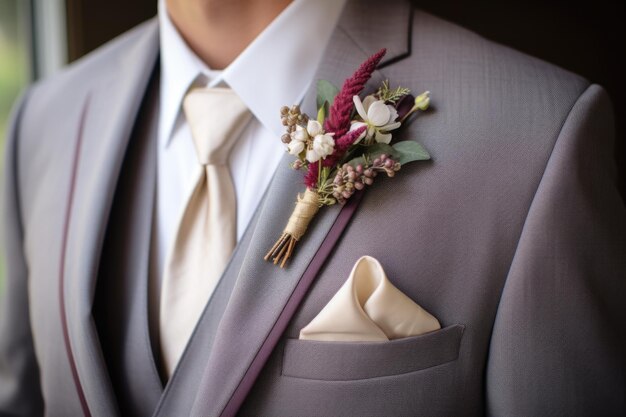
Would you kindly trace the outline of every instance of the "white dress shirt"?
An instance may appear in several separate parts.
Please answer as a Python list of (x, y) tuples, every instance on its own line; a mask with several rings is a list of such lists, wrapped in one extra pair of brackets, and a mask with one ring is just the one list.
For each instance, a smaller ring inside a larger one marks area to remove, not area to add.
[(182, 100), (191, 85), (200, 77), (209, 87), (225, 84), (234, 90), (254, 115), (253, 120), (238, 139), (229, 158), (229, 165), (235, 188), (237, 204), (237, 240), (241, 238), (285, 150), (280, 138), (284, 131), (279, 114), (280, 107), (301, 102), (313, 78), (346, 0), (294, 0), (225, 70), (219, 71), (209, 69), (187, 45), (168, 16), (165, 0), (159, 0), (159, 17), (161, 52), (160, 107), (158, 135), (158, 159), (155, 248), (153, 267), (158, 276), (162, 276), (165, 259), (171, 246), (186, 199), (194, 185), (194, 176), (198, 164), (190, 132), (181, 110)]

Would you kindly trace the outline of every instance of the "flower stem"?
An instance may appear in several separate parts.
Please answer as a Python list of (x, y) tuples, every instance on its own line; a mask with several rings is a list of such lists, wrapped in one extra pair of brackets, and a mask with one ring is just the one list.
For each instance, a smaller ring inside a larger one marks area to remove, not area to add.
[(323, 180), (321, 175), (322, 171), (322, 166), (321, 159), (317, 161), (318, 167), (318, 189), (320, 189), (323, 184), (324, 180)]

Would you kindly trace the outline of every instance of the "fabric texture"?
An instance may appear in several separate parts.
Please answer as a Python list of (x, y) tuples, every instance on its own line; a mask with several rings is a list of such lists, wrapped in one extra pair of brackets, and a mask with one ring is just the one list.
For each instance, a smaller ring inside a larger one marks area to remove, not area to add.
[[(392, 180), (382, 179), (369, 188), (334, 248), (327, 254), (309, 291), (297, 305), (290, 304), (291, 295), (341, 213), (340, 206), (321, 209), (287, 268), (282, 269), (262, 260), (293, 209), (294, 197), (303, 190), (301, 174), (289, 168), (289, 156), (278, 165), (263, 199), (199, 319), (188, 344), (152, 415), (157, 416), (220, 416), (285, 308), (295, 312), (238, 412), (240, 416), (376, 416), (387, 415), (458, 416), (624, 415), (626, 385), (625, 340), (626, 211), (617, 190), (612, 148), (614, 137), (611, 103), (604, 89), (574, 74), (495, 43), (424, 12), (403, 1), (352, 0), (347, 3), (314, 77), (340, 85), (369, 54), (388, 46), (388, 55), (366, 88), (369, 92), (385, 79), (416, 91), (431, 90), (432, 108), (398, 130), (398, 140), (418, 140), (431, 153), (432, 161), (407, 166)], [(124, 160), (159, 52), (158, 24), (153, 20), (123, 36), (54, 77), (31, 87), (19, 104), (7, 138), (4, 210), (5, 244), (9, 264), (4, 297), (0, 303), (0, 414), (115, 417), (121, 413), (92, 312), (101, 263), (130, 261), (102, 257), (102, 247)], [(424, 335), (384, 342), (324, 342), (298, 339), (300, 330), (313, 320), (343, 285), (355, 261), (367, 253), (380, 261), (395, 287), (437, 318), (443, 328)], [(301, 106), (306, 113), (315, 113), (315, 89), (312, 85)]]
[(336, 341), (385, 341), (418, 335), (440, 329), (440, 324), (434, 317), (405, 295), (390, 282), (380, 264), (375, 258), (364, 256), (356, 262), (346, 282), (315, 318), (300, 331), (299, 338), (303, 340)]

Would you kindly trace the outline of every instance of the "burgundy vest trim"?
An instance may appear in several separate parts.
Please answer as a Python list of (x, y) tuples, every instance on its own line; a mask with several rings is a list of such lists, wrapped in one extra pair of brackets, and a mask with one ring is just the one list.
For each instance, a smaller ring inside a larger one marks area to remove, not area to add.
[(76, 184), (78, 165), (86, 116), (89, 105), (89, 96), (88, 96), (80, 118), (79, 125), (78, 134), (76, 142), (70, 181), (70, 187), (67, 206), (65, 216), (62, 240), (59, 274), (59, 285), (58, 289), (59, 293), (61, 321), (64, 341), (67, 355), (71, 370), (72, 375), (83, 413), (85, 417), (92, 417), (80, 382), (70, 342), (65, 304), (65, 296), (64, 292), (65, 282), (65, 261), (66, 255), (68, 234), (71, 212), (73, 206), (74, 194)]
[(274, 325), (221, 414), (220, 417), (234, 417), (246, 398), (289, 323), (331, 252), (335, 246), (356, 210), (361, 200), (363, 193), (359, 192), (353, 195), (342, 209), (327, 235), (302, 276)]

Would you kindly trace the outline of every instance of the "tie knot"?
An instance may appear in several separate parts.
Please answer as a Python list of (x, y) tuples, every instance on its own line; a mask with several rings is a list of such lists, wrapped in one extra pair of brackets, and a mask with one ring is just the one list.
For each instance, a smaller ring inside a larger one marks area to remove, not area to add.
[(231, 88), (196, 88), (187, 93), (183, 102), (184, 113), (190, 128), (198, 159), (201, 165), (216, 164), (226, 164), (230, 152), (236, 140), (251, 117), (250, 113), (245, 105)]

